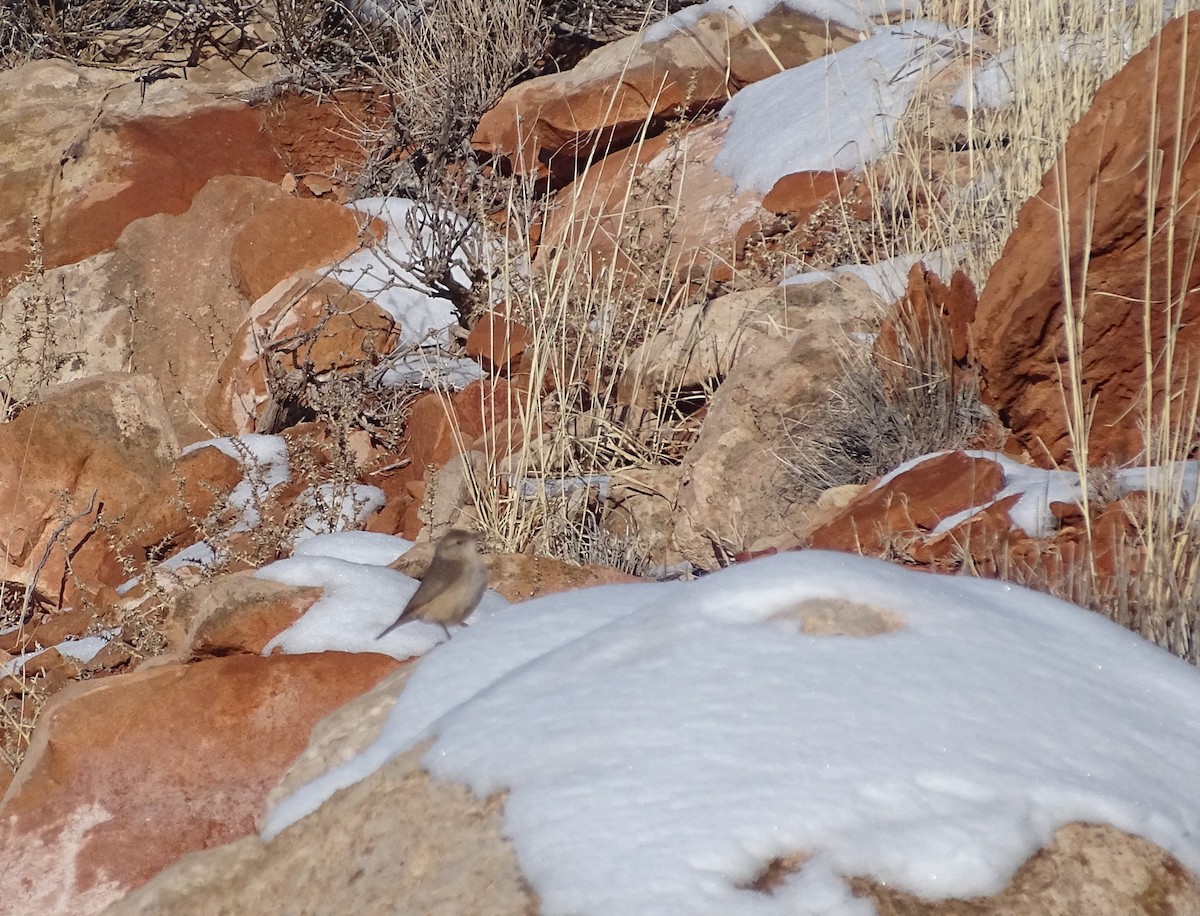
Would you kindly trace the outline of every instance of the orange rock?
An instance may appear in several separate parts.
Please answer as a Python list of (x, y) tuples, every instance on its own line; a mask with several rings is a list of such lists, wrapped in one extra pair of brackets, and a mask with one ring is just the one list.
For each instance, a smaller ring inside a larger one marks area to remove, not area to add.
[(555, 195), (556, 206), (543, 231), (535, 267), (546, 272), (562, 271), (555, 259), (586, 252), (589, 271), (613, 271), (625, 285), (645, 284), (648, 295), (657, 295), (663, 265), (677, 283), (729, 279), (740, 233), (746, 225), (760, 226), (774, 217), (759, 206), (759, 195), (753, 191), (736, 192), (732, 179), (713, 168), (713, 161), (720, 151), (729, 122), (716, 120), (679, 133), (659, 136), (591, 164), (580, 177)]
[(406, 452), (418, 469), (439, 468), (455, 454), (467, 448), (489, 429), (516, 412), (518, 405), (513, 401), (521, 392), (502, 379), (493, 381), (478, 380), (449, 396), (436, 392), (425, 393), (414, 401), (409, 414), (406, 441)]
[(391, 316), (360, 294), (333, 280), (302, 271), (289, 283), (280, 283), (256, 302), (250, 318), (242, 324), (207, 396), (207, 412), (212, 423), (226, 435), (254, 432), (268, 398), (268, 387), (261, 354), (269, 348), (274, 371), (282, 378), (294, 372), (325, 374), (346, 371), (377, 360), (394, 348), (398, 333)]
[(522, 601), (548, 594), (600, 585), (646, 581), (638, 577), (610, 567), (573, 565), (553, 558), (523, 554), (488, 555), (489, 586), (510, 601)]
[(912, 344), (938, 347), (943, 351), (937, 354), (948, 369), (966, 370), (972, 357), (970, 345), (970, 325), (976, 316), (977, 301), (974, 286), (964, 273), (956, 270), (948, 287), (934, 272), (925, 270), (923, 264), (916, 264), (909, 271), (907, 288), (904, 295), (889, 312), (882, 325), (876, 345), (876, 353), (882, 365), (898, 365), (908, 361), (901, 351), (900, 339)]
[(302, 616), (324, 594), (321, 588), (287, 586), (243, 574), (236, 574), (219, 577), (182, 592), (172, 606), (167, 624), (168, 640), (180, 659), (237, 654), (260, 654), (268, 642)]
[(873, 554), (879, 551), (894, 538), (915, 539), (936, 527), (944, 518), (987, 502), (995, 497), (1004, 484), (1004, 473), (999, 463), (986, 458), (976, 458), (956, 450), (925, 461), (892, 479), (885, 485), (865, 492), (855, 499), (835, 518), (812, 531), (808, 540), (811, 547)]
[(60, 61), (38, 61), (8, 70), (0, 80), (0, 160), (10, 164), (0, 184), (0, 288), (27, 265), (32, 214), (42, 217), (42, 259), (46, 268), (70, 264), (111, 248), (129, 223), (154, 214), (180, 214), (188, 209), (195, 194), (215, 175), (250, 175), (277, 183), (286, 172), (264, 130), (263, 110), (250, 107), (234, 93), (219, 93), (184, 80), (173, 81), (172, 92), (165, 93)]
[(209, 514), (219, 499), (230, 494), (243, 478), (244, 472), (239, 462), (214, 446), (205, 446), (190, 451), (180, 456), (169, 471), (155, 481), (146, 481), (142, 499), (119, 526), (125, 555), (138, 564), (163, 558), (194, 543), (202, 537), (198, 526)]
[[(380, 533), (395, 534), (404, 528), (404, 520), (414, 499), (412, 491), (413, 475), (424, 472), (411, 465), (392, 471), (374, 472), (366, 475), (365, 482), (382, 490), (385, 496), (385, 505), (381, 510), (368, 517), (364, 525), (364, 530)], [(417, 497), (418, 504), (421, 497)]]
[(191, 665), (160, 666), (72, 686), (57, 696), (41, 717), (28, 753), (0, 808), (0, 851), (7, 865), (0, 879), (0, 899), (23, 902), (26, 911), (68, 899), (77, 912), (97, 912), (186, 853), (222, 844), (252, 832), (265, 795), (306, 744), (312, 725), (335, 708), (372, 687), (399, 664), (389, 656), (323, 653), (265, 658), (245, 655), (210, 659)]
[(849, 173), (839, 170), (827, 171), (808, 171), (788, 174), (778, 180), (762, 201), (762, 206), (771, 212), (782, 215), (787, 214), (795, 216), (801, 222), (826, 201), (836, 197)]
[[(37, 626), (26, 631), (24, 638), (14, 643), (11, 650), (6, 642), (4, 648), (9, 651), (23, 652), (30, 651), (36, 647), (48, 647), (56, 645), (69, 637), (84, 637), (96, 618), (95, 609), (86, 606), (69, 610), (64, 613), (53, 615)], [(19, 630), (4, 636), (15, 635), (22, 631)]]
[(132, 322), (128, 332), (133, 367), (160, 380), (171, 419), (183, 443), (212, 437), (212, 426), (204, 420), (205, 400), (222, 358), (228, 353), (233, 333), (246, 318), (250, 303), (238, 291), (232, 277), (230, 254), (237, 227), (262, 205), (281, 196), (279, 186), (255, 177), (217, 176), (194, 196), (191, 207), (182, 215), (159, 214), (132, 222), (119, 237), (109, 269), (108, 295), (127, 304)]
[(980, 575), (996, 575), (1001, 570), (1005, 551), (1009, 545), (1023, 538), (1014, 528), (1010, 513), (1013, 507), (1021, 498), (1021, 494), (1013, 494), (989, 505), (940, 535), (913, 541), (906, 546), (906, 554), (913, 562), (941, 570), (958, 570), (968, 558)]
[(112, 373), (49, 388), (40, 401), (0, 428), (0, 517), (6, 521), (0, 536), (0, 556), (6, 557), (5, 579), (26, 584), (37, 574), (37, 591), (56, 604), (74, 604), (80, 590), (93, 591), (101, 584), (114, 586), (128, 578), (108, 539), (92, 530), (103, 506), (103, 519), (120, 519), (142, 501), (148, 488), (157, 487), (169, 475), (179, 448), (157, 383), (152, 378)]
[(300, 181), (300, 185), (316, 196), (346, 202), (354, 190), (354, 180), (362, 171), (365, 161), (364, 147), (356, 130), (347, 130), (347, 124), (354, 124), (364, 135), (376, 129), (389, 127), (390, 108), (383, 89), (342, 88), (319, 96), (306, 92), (286, 92), (262, 107), (265, 134), (288, 168)]
[(467, 356), (482, 361), (485, 366), (505, 371), (519, 358), (531, 341), (531, 335), (528, 329), (521, 324), (495, 312), (487, 312), (473, 327), (465, 345)]
[(269, 201), (255, 211), (234, 236), (231, 260), (234, 277), (242, 293), (252, 301), (259, 299), (279, 282), (302, 270), (317, 270), (351, 254), (360, 246), (365, 228), (360, 225), (361, 215), (332, 201), (283, 197)]
[[(1193, 227), (1200, 218), (1200, 150), (1193, 142), (1200, 110), (1200, 58), (1193, 51), (1200, 39), (1200, 12), (1171, 20), (1156, 39), (1099, 89), (1089, 110), (1070, 131), (1064, 152), (1043, 179), (1041, 191), (1021, 208), (1016, 227), (988, 278), (971, 328), (979, 357), (986, 400), (1036, 461), (1063, 464), (1073, 461), (1059, 373), (1066, 373), (1064, 283), (1059, 241), (1061, 212), (1069, 213), (1071, 282), (1076, 301), (1087, 295), (1081, 367), (1083, 390), (1091, 411), (1089, 453), (1119, 464), (1136, 456), (1143, 443), (1137, 420), (1143, 397), (1143, 300), (1150, 280), (1149, 348), (1156, 371), (1156, 389), (1183, 390), (1184, 378), (1200, 361), (1200, 259), (1193, 258)], [(1179, 329), (1173, 364), (1178, 374), (1166, 384), (1163, 355), (1168, 321)], [(1179, 190), (1174, 233), (1167, 230), (1172, 192)], [(1149, 161), (1161, 164), (1163, 181), (1152, 181), (1147, 172)], [(1180, 291), (1187, 291), (1178, 310), (1161, 306), (1178, 300)], [(1081, 290), (1080, 265), (1087, 262), (1086, 290)], [(1155, 224), (1149, 232), (1144, 215), (1154, 212)]]

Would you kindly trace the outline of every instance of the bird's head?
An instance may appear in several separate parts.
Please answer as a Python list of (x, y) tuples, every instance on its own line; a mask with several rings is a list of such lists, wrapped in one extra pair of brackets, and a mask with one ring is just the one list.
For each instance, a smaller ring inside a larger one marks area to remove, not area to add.
[(479, 553), (482, 538), (479, 533), (460, 529), (450, 530), (439, 542), (436, 551), (437, 555), (453, 559), (460, 558), (468, 558)]

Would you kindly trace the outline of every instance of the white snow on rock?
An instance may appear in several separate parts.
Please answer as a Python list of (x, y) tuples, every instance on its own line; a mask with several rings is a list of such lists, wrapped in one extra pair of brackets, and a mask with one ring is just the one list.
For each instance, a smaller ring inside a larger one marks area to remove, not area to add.
[[(381, 639), (376, 638), (397, 618), (418, 587), (418, 581), (386, 566), (412, 546), (411, 542), (394, 536), (362, 532), (342, 532), (318, 535), (302, 542), (291, 558), (272, 563), (254, 572), (256, 577), (294, 586), (321, 586), (325, 593), (300, 619), (269, 642), (262, 652), (267, 655), (277, 648), (287, 654), (329, 651), (385, 653), (402, 660), (424, 653), (446, 639), (441, 626), (420, 621), (409, 622)], [(488, 590), (468, 623), (507, 604), (500, 594)]]
[(405, 354), (392, 360), (380, 378), (379, 384), (384, 387), (395, 387), (414, 386), (422, 388), (445, 388), (460, 390), (475, 381), (484, 378), (486, 374), (478, 362), (464, 357), (450, 357), (443, 353), (426, 348)]
[(720, 116), (733, 119), (721, 150), (713, 162), (717, 170), (733, 178), (738, 191), (752, 189), (764, 195), (783, 176), (799, 171), (860, 170), (889, 148), (895, 125), (921, 82), (936, 73), (947, 63), (966, 36), (936, 22), (915, 21), (883, 29), (871, 38), (796, 68), (790, 69), (742, 89), (723, 107)]
[[(426, 283), (420, 265), (429, 255), (436, 254), (439, 225), (469, 237), (469, 226), (464, 218), (451, 214), (437, 214), (411, 200), (379, 197), (362, 199), (347, 205), (352, 209), (380, 219), (387, 227), (386, 238), (380, 245), (359, 250), (330, 269), (330, 275), (369, 298), (390, 314), (400, 327), (400, 347), (449, 343), (448, 329), (458, 321), (453, 302), (435, 295)], [(454, 266), (450, 272), (454, 280), (466, 287), (471, 285), (469, 271), (476, 254), (466, 242), (451, 254)]]
[[(931, 899), (997, 893), (1023, 861), (1069, 821), (1108, 823), (1156, 842), (1194, 871), (1200, 870), (1200, 786), (1190, 768), (1200, 756), (1200, 672), (1096, 614), (1008, 583), (921, 573), (847, 554), (806, 551), (759, 559), (692, 582), (603, 586), (488, 610), (420, 662), (378, 741), (358, 757), (300, 789), (269, 813), (263, 835), (272, 837), (396, 755), (432, 738), (422, 762), (438, 778), (465, 782), (480, 797), (506, 789), (505, 829), (545, 914), (690, 914), (866, 914), (872, 907), (848, 892), (841, 875), (867, 875)], [(868, 638), (805, 635), (789, 613), (805, 601), (843, 599), (900, 614), (906, 627)], [(382, 584), (343, 561), (297, 559), (281, 564), (296, 581), (337, 580), (341, 595), (376, 626), (388, 623), (401, 592), (386, 600)], [(775, 857), (800, 851), (811, 857), (770, 896), (741, 888)], [(305, 562), (342, 563), (337, 567), (302, 573)]]
[(709, 0), (703, 3), (687, 7), (649, 26), (643, 33), (645, 43), (658, 42), (681, 30), (691, 29), (703, 16), (732, 10), (750, 24), (756, 23), (773, 10), (783, 6), (796, 12), (869, 33), (877, 28), (876, 21), (894, 17), (904, 12), (918, 14), (920, 4), (914, 0), (879, 0), (862, 3), (851, 0)]
[(347, 485), (327, 482), (306, 489), (295, 498), (294, 507), (309, 512), (301, 524), (295, 538), (298, 543), (323, 534), (341, 532), (365, 522), (368, 517), (386, 504), (386, 495), (379, 487), (355, 483)]
[[(1001, 465), (1004, 476), (1004, 485), (995, 497), (942, 519), (930, 533), (934, 535), (946, 532), (992, 505), (1015, 495), (1020, 497), (1008, 511), (1014, 527), (1033, 537), (1042, 538), (1051, 536), (1057, 527), (1057, 521), (1049, 506), (1054, 502), (1081, 504), (1083, 484), (1077, 472), (1055, 468), (1045, 469), (1025, 465), (995, 450), (962, 450), (967, 456), (991, 460)], [(1200, 484), (1200, 461), (1186, 461), (1155, 468), (1138, 467), (1118, 470), (1113, 473), (1112, 486), (1118, 495), (1155, 489), (1168, 496), (1184, 510), (1195, 502)], [(879, 489), (900, 475), (929, 460), (948, 453), (941, 450), (909, 460), (878, 479), (869, 489)]]
[(918, 263), (923, 263), (925, 268), (943, 278), (950, 278), (955, 271), (959, 252), (951, 249), (939, 249), (931, 252), (903, 254), (872, 264), (847, 264), (827, 270), (807, 271), (786, 277), (780, 281), (780, 286), (814, 284), (852, 277), (862, 281), (883, 305), (892, 305), (907, 291), (909, 270)]
[(236, 531), (247, 531), (257, 526), (260, 520), (259, 508), (274, 488), (290, 482), (287, 441), (281, 436), (248, 433), (232, 437), (218, 437), (193, 443), (182, 450), (186, 454), (203, 447), (212, 446), (239, 462), (244, 471), (244, 477), (229, 494), (228, 506), (238, 512), (239, 520), (231, 530)]
[(11, 657), (0, 666), (0, 676), (19, 676), (27, 662), (38, 657), (50, 648), (56, 649), (60, 655), (76, 660), (86, 665), (91, 662), (100, 651), (120, 634), (119, 629), (109, 629), (92, 636), (68, 638), (57, 644), (40, 648)]
[(1015, 53), (1013, 49), (1007, 49), (982, 65), (971, 70), (951, 98), (951, 104), (969, 111), (981, 109), (1003, 109), (1013, 104), (1015, 97), (1014, 77)]

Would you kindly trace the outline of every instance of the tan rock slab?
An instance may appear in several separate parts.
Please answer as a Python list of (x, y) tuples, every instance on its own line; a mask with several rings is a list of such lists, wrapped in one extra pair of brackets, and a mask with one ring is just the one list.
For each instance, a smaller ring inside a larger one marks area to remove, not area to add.
[[(715, 569), (740, 552), (795, 543), (813, 511), (812, 502), (802, 499), (783, 459), (791, 446), (788, 412), (814, 409), (828, 398), (830, 387), (843, 370), (839, 353), (877, 310), (872, 294), (851, 284), (826, 283), (780, 287), (756, 293), (732, 294), (726, 307), (718, 299), (711, 322), (705, 314), (690, 328), (686, 321), (666, 331), (662, 354), (647, 364), (648, 378), (702, 378), (714, 370), (724, 378), (710, 399), (697, 440), (681, 461), (672, 546), (685, 560), (703, 569)], [(693, 348), (686, 345), (688, 332), (700, 344)]]
[(337, 794), (316, 811), (265, 845), (256, 837), (189, 857), (167, 870), (144, 887), (107, 910), (105, 916), (148, 916), (169, 913), (179, 916), (211, 916), (255, 912), (264, 901), (296, 901), (296, 912), (306, 914), (351, 913), (383, 916), (400, 912), (433, 916), (484, 914), (488, 916), (537, 916), (538, 901), (519, 870), (513, 850), (502, 834), (502, 794), (480, 801), (464, 786), (434, 781), (419, 765), (423, 746), (392, 760), (372, 775)]

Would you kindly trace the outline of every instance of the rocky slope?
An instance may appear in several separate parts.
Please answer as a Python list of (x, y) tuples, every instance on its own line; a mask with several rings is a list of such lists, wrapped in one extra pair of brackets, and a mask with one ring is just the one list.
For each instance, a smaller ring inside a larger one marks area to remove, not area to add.
[[(633, 35), (600, 48), (571, 69), (519, 82), (481, 120), (471, 146), (492, 173), (524, 177), (549, 194), (547, 219), (532, 233), (500, 206), (487, 217), (537, 276), (553, 275), (567, 251), (577, 276), (639, 306), (637, 335), (614, 370), (598, 345), (580, 348), (575, 373), (556, 376), (528, 297), (475, 299), (441, 349), (469, 377), (453, 391), (379, 382), (406, 356), (405, 318), (331, 269), (356, 254), (385, 251), (403, 227), (343, 205), (356, 197), (369, 157), (350, 128), (387, 124), (377, 93), (358, 85), (322, 98), (286, 88), (284, 67), (266, 55), (206, 59), (181, 78), (137, 82), (121, 71), (40, 59), (0, 71), (0, 350), (7, 421), (0, 426), (1, 659), (9, 785), (0, 806), (1, 898), (12, 913), (243, 913), (258, 899), (304, 898), (297, 912), (535, 913), (539, 905), (501, 831), (502, 794), (482, 800), (422, 772), (413, 754), (398, 759), (268, 844), (253, 832), (270, 793), (329, 766), (329, 748), (361, 746), (403, 687), (410, 665), (382, 653), (261, 654), (319, 595), (245, 574), (289, 552), (296, 532), (315, 516), (411, 539), (479, 521), (478, 487), (506, 498), (560, 435), (611, 448), (603, 493), (586, 510), (605, 539), (636, 547), (637, 564), (592, 568), (495, 550), (491, 584), (512, 599), (667, 570), (708, 571), (762, 552), (810, 547), (863, 552), (941, 571), (1038, 571), (1053, 579), (1085, 555), (1099, 578), (1127, 583), (1145, 564), (1136, 544), (1145, 489), (1131, 482), (1101, 506), (1048, 483), (1036, 526), (1020, 511), (1027, 471), (1126, 465), (1145, 453), (1147, 428), (1134, 418), (1185, 387), (1195, 348), (1194, 183), (1198, 13), (1173, 22), (1097, 94), (980, 289), (915, 262), (893, 292), (838, 270), (780, 286), (784, 260), (841, 269), (846, 239), (868, 225), (880, 202), (861, 171), (797, 169), (764, 191), (739, 186), (716, 164), (730, 125), (712, 114), (744, 87), (855, 45), (865, 32), (780, 5), (753, 23), (732, 12), (711, 12), (674, 34)], [(943, 454), (866, 485), (816, 492), (789, 469), (799, 416), (822, 415), (853, 351), (894, 384), (904, 336), (932, 336), (947, 378), (977, 385), (993, 418)], [(861, 877), (854, 890), (891, 913), (1200, 913), (1200, 883), (1157, 847), (1103, 825), (1071, 825), (1025, 865), (1001, 895), (968, 901), (918, 901)], [(1073, 437), (1064, 400), (1065, 330), (1079, 320), (1089, 342), (1078, 369), (1090, 430)], [(590, 405), (576, 423), (528, 405), (570, 388)], [(588, 477), (595, 467), (543, 466), (541, 481)], [(1139, 170), (1150, 150), (1170, 180), (1150, 181)], [(219, 563), (163, 562), (198, 547)], [(71, 644), (98, 635), (102, 649), (82, 657)], [(1173, 308), (1144, 313), (1128, 304), (1146, 298)], [(950, 131), (965, 112), (946, 106)], [(1058, 249), (1064, 211), (1069, 251)]]

